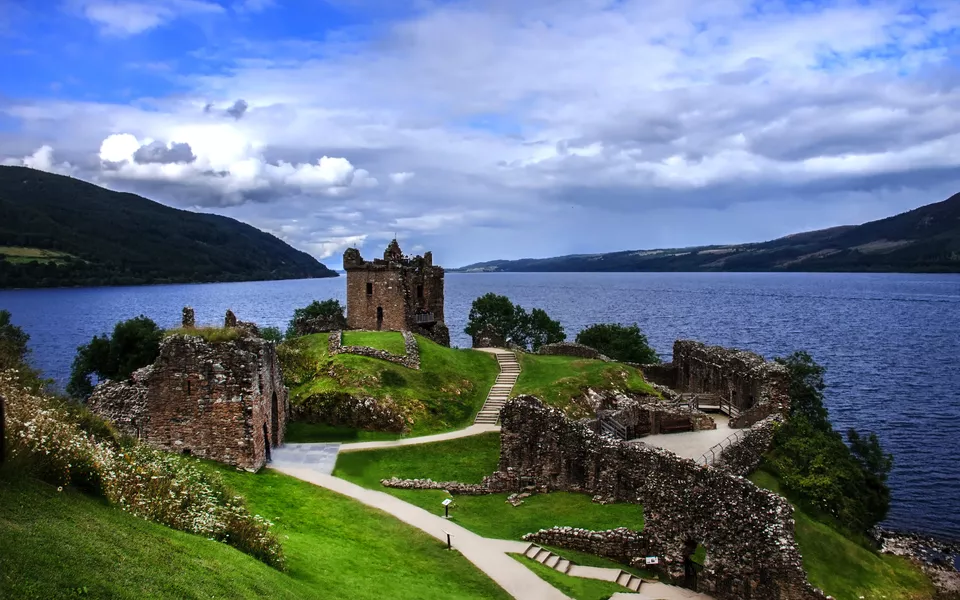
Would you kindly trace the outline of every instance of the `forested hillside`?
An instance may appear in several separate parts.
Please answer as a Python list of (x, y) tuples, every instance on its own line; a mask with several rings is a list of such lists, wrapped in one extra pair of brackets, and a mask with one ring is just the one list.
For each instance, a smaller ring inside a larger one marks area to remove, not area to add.
[(230, 218), (175, 209), (129, 193), (114, 192), (80, 180), (26, 168), (0, 166), (0, 288), (241, 281), (329, 277), (338, 276), (307, 253), (295, 249), (274, 236)]

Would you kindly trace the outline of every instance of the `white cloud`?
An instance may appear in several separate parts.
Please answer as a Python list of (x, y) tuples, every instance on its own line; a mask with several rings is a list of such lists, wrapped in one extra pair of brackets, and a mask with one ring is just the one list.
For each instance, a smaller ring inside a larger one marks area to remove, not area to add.
[(68, 162), (60, 163), (55, 163), (53, 148), (48, 145), (43, 145), (32, 154), (19, 159), (15, 158), (8, 158), (0, 161), (0, 164), (8, 166), (22, 166), (53, 173), (65, 175), (69, 175), (75, 172), (76, 168)]
[(415, 173), (409, 172), (398, 172), (396, 173), (391, 173), (390, 178), (396, 185), (401, 185), (413, 178), (415, 175)]
[(162, 25), (182, 16), (186, 16), (224, 13), (223, 7), (216, 3), (202, 0), (141, 0), (137, 1), (115, 0), (86, 0), (78, 3), (85, 17), (100, 27), (102, 34), (125, 37), (138, 34)]

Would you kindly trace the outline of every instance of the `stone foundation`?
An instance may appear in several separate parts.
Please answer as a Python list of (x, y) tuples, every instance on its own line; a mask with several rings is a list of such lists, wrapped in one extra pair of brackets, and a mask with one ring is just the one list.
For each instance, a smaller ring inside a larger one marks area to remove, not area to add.
[(613, 361), (594, 348), (581, 344), (573, 342), (558, 342), (560, 343), (546, 344), (541, 346), (537, 353), (543, 355), (558, 355), (600, 360), (607, 362)]
[(503, 348), (506, 344), (505, 337), (492, 325), (487, 323), (478, 334), (472, 336), (472, 348)]
[(371, 357), (402, 365), (402, 366), (416, 370), (420, 370), (420, 360), (419, 347), (414, 334), (406, 330), (401, 332), (404, 340), (406, 356), (398, 356), (385, 350), (363, 346), (342, 346), (342, 331), (336, 331), (330, 334), (328, 344), (328, 353), (332, 356), (343, 353)]
[(561, 411), (545, 406), (538, 399), (523, 395), (508, 402), (501, 413), (501, 455), (498, 473), (484, 481), (491, 490), (517, 491), (522, 485), (590, 494), (596, 501), (637, 503), (643, 506), (646, 518), (644, 555), (660, 556), (659, 571), (674, 581), (683, 580), (690, 549), (701, 543), (707, 550), (707, 560), (697, 582), (697, 589), (720, 600), (818, 600), (825, 597), (808, 583), (794, 538), (792, 507), (784, 498), (716, 468), (702, 466), (664, 450), (642, 445), (631, 445), (600, 437), (583, 424), (567, 420)]

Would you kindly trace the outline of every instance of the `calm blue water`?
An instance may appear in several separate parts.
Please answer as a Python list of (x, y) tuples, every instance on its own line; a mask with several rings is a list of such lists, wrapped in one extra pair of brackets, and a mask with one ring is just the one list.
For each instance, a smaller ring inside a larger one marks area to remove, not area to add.
[[(446, 316), (455, 345), (469, 346), (469, 339), (462, 332), (472, 300), (486, 292), (501, 293), (527, 307), (541, 307), (563, 323), (571, 339), (584, 326), (598, 322), (638, 322), (658, 351), (667, 358), (675, 338), (692, 338), (715, 344), (751, 349), (771, 358), (804, 348), (827, 368), (828, 404), (835, 426), (874, 430), (897, 459), (891, 480), (894, 498), (889, 525), (960, 538), (960, 462), (956, 453), (960, 424), (960, 275), (832, 274), (448, 274)], [(31, 335), (34, 363), (62, 384), (66, 378), (76, 346), (111, 328), (116, 321), (145, 313), (164, 327), (178, 325), (182, 306), (194, 306), (199, 324), (220, 323), (226, 308), (232, 308), (240, 319), (283, 327), (294, 309), (316, 299), (335, 297), (345, 302), (345, 277), (335, 279), (271, 282), (50, 290), (0, 291), (0, 307), (12, 311), (14, 320)]]

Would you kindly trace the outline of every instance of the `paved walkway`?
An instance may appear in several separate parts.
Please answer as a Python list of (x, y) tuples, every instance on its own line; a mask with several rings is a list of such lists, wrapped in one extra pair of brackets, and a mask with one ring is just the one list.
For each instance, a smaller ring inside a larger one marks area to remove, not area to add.
[(495, 424), (499, 421), (500, 411), (511, 395), (520, 373), (520, 366), (515, 353), (508, 350), (496, 348), (480, 348), (479, 351), (486, 352), (494, 355), (498, 362), (500, 373), (491, 388), (483, 405), (475, 418), (475, 424)]
[(287, 444), (271, 450), (271, 461), (268, 465), (272, 468), (279, 469), (288, 467), (309, 469), (324, 474), (331, 474), (336, 462), (340, 443), (303, 443), (301, 444)]
[(340, 444), (339, 452), (345, 452), (385, 448), (432, 443), (477, 435), (490, 432), (501, 431), (499, 426), (488, 424), (479, 425), (475, 424), (464, 429), (445, 433), (419, 437), (403, 438), (397, 440), (347, 443)]
[[(484, 538), (458, 525), (385, 493), (367, 489), (341, 479), (320, 473), (310, 468), (270, 465), (279, 471), (355, 499), (367, 505), (381, 510), (446, 543), (446, 531), (452, 534), (452, 546), (515, 598), (525, 600), (569, 600), (566, 596), (547, 583), (507, 553), (522, 553), (529, 547), (528, 543)], [(438, 513), (441, 508), (438, 503)]]
[(677, 454), (682, 457), (696, 460), (712, 447), (738, 431), (729, 427), (729, 418), (722, 414), (711, 414), (717, 425), (717, 429), (711, 430), (653, 435), (631, 440), (631, 443), (641, 442), (648, 445), (663, 448)]

